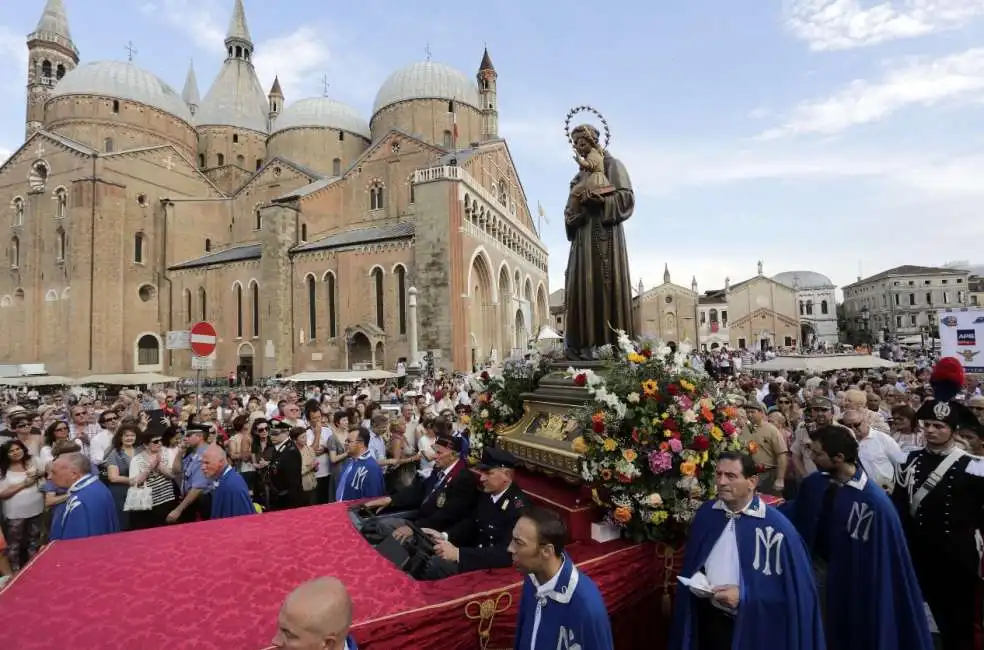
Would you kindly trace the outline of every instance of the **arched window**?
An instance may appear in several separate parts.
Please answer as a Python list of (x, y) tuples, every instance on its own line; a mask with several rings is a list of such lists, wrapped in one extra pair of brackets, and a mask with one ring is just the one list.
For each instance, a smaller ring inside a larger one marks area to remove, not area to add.
[(136, 263), (143, 263), (144, 255), (144, 233), (136, 233), (134, 237), (134, 246), (133, 261)]
[(372, 271), (372, 274), (375, 296), (376, 325), (381, 329), (385, 329), (384, 324), (384, 295), (383, 272), (381, 268), (377, 267)]
[(336, 176), (341, 176), (341, 160), (338, 158), (334, 158), (332, 161), (332, 175), (338, 177)]
[(236, 164), (240, 167), (245, 167), (245, 157), (242, 155), (237, 155), (236, 160)]
[(14, 236), (11, 240), (10, 259), (10, 266), (14, 268), (19, 267), (20, 257), (20, 242), (18, 237)]
[(300, 236), (301, 241), (307, 241), (307, 228), (306, 224), (301, 224), (301, 238)]
[(336, 320), (336, 286), (335, 275), (330, 272), (326, 275), (327, 288), (329, 329), (328, 335), (330, 339), (337, 337)]
[(192, 293), (189, 289), (185, 289), (184, 293), (185, 311), (186, 322), (190, 323), (192, 319)]
[(261, 159), (256, 159), (255, 163), (255, 167), (256, 171), (258, 171), (262, 168), (263, 160)]
[(254, 207), (254, 213), (255, 219), (254, 230), (262, 230), (262, 218), (260, 208), (260, 204), (256, 204)]
[(800, 302), (799, 300), (799, 309), (800, 315), (805, 315), (805, 302), (801, 300)]
[(448, 149), (452, 148), (453, 144), (453, 136), (451, 131), (445, 130), (443, 133), (443, 144), (444, 148)]
[(206, 158), (205, 154), (199, 154), (199, 167), (203, 170), (206, 166)]
[(158, 365), (160, 362), (160, 347), (158, 339), (154, 336), (149, 334), (145, 334), (138, 340), (137, 347), (138, 357), (137, 361), (138, 365)]
[(55, 251), (56, 261), (64, 261), (66, 250), (66, 234), (63, 229), (59, 228), (56, 235), (56, 242)]
[(224, 156), (222, 153), (218, 153), (220, 154), (217, 154), (217, 165), (219, 166), (223, 166), (224, 164)]
[(118, 100), (114, 100), (112, 106), (112, 112), (117, 115), (120, 111), (120, 104)]
[(307, 279), (308, 317), (308, 321), (309, 339), (317, 339), (317, 311), (316, 294), (317, 292), (316, 281), (313, 275), (309, 275)]
[(370, 210), (378, 210), (383, 209), (384, 205), (383, 201), (384, 197), (383, 192), (384, 189), (380, 183), (375, 183), (369, 187), (370, 199)]
[(41, 71), (44, 84), (45, 83), (51, 83), (52, 79), (52, 63), (48, 60), (44, 60), (42, 64)]
[(206, 238), (205, 240), (204, 249), (206, 253), (211, 252), (212, 246), (212, 244), (210, 238)]
[(66, 218), (67, 208), (67, 192), (65, 188), (60, 187), (55, 191), (56, 211), (56, 218), (61, 219)]
[(411, 173), (407, 180), (408, 190), (408, 204), (415, 204), (415, 173)]
[(22, 226), (24, 217), (24, 199), (18, 196), (13, 201), (13, 209), (14, 211), (12, 225), (15, 226)]
[(402, 265), (398, 265), (395, 270), (396, 278), (396, 285), (398, 305), (398, 320), (399, 334), (406, 334), (407, 326), (407, 306), (406, 283), (406, 270)]
[(56, 79), (61, 80), (64, 76), (66, 72), (65, 65), (59, 64), (56, 69)]
[(242, 285), (238, 283), (235, 286), (235, 295), (237, 319), (236, 338), (243, 338), (244, 328), (243, 294)]
[(806, 303), (806, 315), (813, 315), (813, 304), (812, 300), (808, 300)]
[(505, 206), (507, 203), (506, 181), (504, 179), (500, 179), (498, 186), (498, 200), (501, 205)]
[(104, 152), (110, 153), (114, 151), (114, 142), (112, 138), (104, 138)]
[(258, 283), (254, 282), (251, 287), (251, 305), (252, 311), (251, 315), (252, 325), (252, 334), (254, 338), (260, 336), (260, 297)]
[(718, 323), (718, 312), (716, 309), (712, 308), (709, 311), (709, 321), (712, 323)]
[(821, 301), (821, 314), (826, 315), (829, 313), (828, 303), (826, 300), (822, 300), (824, 301)]
[(455, 111), (454, 101), (452, 100), (451, 99), (448, 103), (448, 113), (452, 113), (452, 115)]
[(207, 320), (207, 296), (205, 288), (201, 287), (199, 290), (199, 307), (200, 319), (203, 321)]

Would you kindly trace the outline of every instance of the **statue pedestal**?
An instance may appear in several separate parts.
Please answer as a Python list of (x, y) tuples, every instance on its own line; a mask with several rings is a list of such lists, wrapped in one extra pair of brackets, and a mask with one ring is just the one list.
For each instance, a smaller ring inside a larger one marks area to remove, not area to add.
[(576, 386), (566, 374), (567, 368), (598, 370), (603, 366), (603, 362), (591, 361), (573, 362), (559, 362), (551, 364), (551, 371), (543, 377), (535, 390), (522, 396), (524, 403), (524, 415), (517, 423), (499, 433), (497, 445), (515, 455), (527, 469), (561, 477), (566, 481), (574, 485), (582, 483), (579, 468), (579, 454), (573, 451), (572, 441), (581, 434), (581, 423), (569, 416), (572, 410), (588, 404), (590, 395), (586, 388)]

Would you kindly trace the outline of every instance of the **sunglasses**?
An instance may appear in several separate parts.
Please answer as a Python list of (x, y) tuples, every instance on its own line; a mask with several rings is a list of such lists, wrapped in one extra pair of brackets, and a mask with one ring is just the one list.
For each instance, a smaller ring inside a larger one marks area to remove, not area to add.
[(257, 433), (263, 432), (267, 432), (269, 429), (269, 428), (265, 426), (261, 426), (256, 428)]
[(110, 417), (107, 417), (103, 419), (104, 424), (105, 423), (114, 422), (118, 420), (118, 418), (114, 416)]
[(150, 444), (162, 444), (162, 439), (158, 438), (157, 438), (149, 441)]

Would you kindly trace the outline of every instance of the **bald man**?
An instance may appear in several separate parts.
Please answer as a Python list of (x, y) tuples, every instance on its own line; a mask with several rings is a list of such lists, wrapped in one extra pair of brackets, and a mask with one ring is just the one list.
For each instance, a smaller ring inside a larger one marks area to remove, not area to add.
[(348, 633), (352, 620), (352, 602), (343, 584), (335, 577), (321, 577), (302, 584), (286, 597), (278, 616), (278, 630), (273, 642), (274, 647), (290, 650), (358, 650), (355, 641)]
[(229, 465), (225, 450), (213, 443), (204, 452), (202, 458), (202, 470), (206, 478), (214, 481), (211, 506), (211, 519), (223, 518), (254, 514), (256, 512), (245, 480)]
[(54, 540), (77, 539), (118, 532), (120, 528), (115, 502), (108, 488), (91, 471), (91, 464), (88, 458), (81, 453), (76, 452), (59, 455), (52, 463), (51, 469), (52, 481), (58, 488), (68, 489), (68, 498), (58, 517), (53, 521), (49, 539)]

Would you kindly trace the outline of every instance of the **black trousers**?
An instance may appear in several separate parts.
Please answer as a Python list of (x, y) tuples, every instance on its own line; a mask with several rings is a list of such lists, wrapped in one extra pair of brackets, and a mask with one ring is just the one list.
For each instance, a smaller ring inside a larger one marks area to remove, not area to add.
[(316, 504), (326, 504), (334, 502), (333, 477), (331, 475), (317, 478), (316, 497)]
[(697, 598), (694, 603), (697, 616), (697, 650), (732, 650), (735, 624), (735, 618), (710, 604), (710, 600)]
[(981, 580), (974, 574), (960, 573), (956, 574), (938, 569), (934, 571), (927, 569), (918, 573), (920, 587), (938, 628), (942, 650), (979, 650), (974, 633), (980, 614), (979, 594)]
[(212, 495), (209, 493), (201, 493), (191, 506), (184, 510), (179, 520), (182, 523), (189, 523), (201, 520), (210, 520)]

